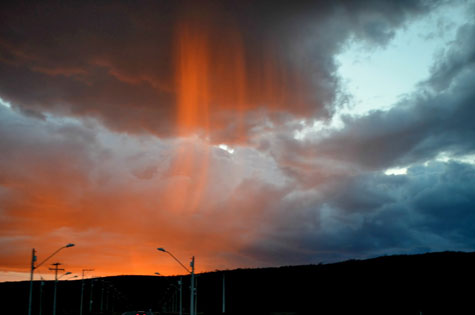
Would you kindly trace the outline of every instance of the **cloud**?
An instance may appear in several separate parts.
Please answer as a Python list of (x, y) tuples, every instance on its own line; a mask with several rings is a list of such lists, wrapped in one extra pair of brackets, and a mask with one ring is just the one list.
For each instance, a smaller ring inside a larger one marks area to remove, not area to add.
[(435, 90), (446, 90), (455, 77), (462, 76), (464, 72), (473, 72), (475, 65), (475, 50), (470, 40), (474, 35), (475, 29), (473, 24), (467, 24), (459, 28), (455, 42), (451, 47), (444, 52), (437, 63), (432, 68), (432, 74), (430, 79), (428, 82)]
[[(68, 252), (68, 258), (63, 258), (70, 268), (80, 269), (86, 258), (101, 273), (153, 273), (157, 259), (154, 249), (158, 246), (174, 247), (177, 255), (189, 255), (192, 249), (200, 252), (200, 270), (212, 270), (218, 266), (238, 266), (237, 262), (229, 261), (225, 253), (237, 252), (240, 247), (252, 241), (261, 221), (272, 214), (262, 210), (274, 208), (269, 205), (277, 202), (285, 186), (275, 185), (271, 181), (282, 182), (282, 176), (276, 167), (257, 151), (249, 148), (236, 148), (235, 154), (225, 154), (217, 147), (212, 147), (198, 139), (162, 141), (153, 136), (131, 136), (109, 132), (94, 120), (87, 122), (50, 116), (40, 120), (1, 106), (0, 111), (0, 150), (5, 153), (0, 157), (0, 206), (2, 217), (0, 222), (2, 247), (11, 248), (0, 256), (0, 264), (4, 270), (21, 270), (32, 246), (43, 253), (54, 250), (63, 243), (74, 242), (79, 246)], [(173, 264), (164, 261), (162, 272), (179, 272)], [(223, 257), (216, 261), (215, 256)]]
[[(132, 3), (82, 3), (69, 6), (50, 3), (40, 5), (6, 4), (0, 15), (0, 96), (12, 104), (11, 109), (0, 105), (0, 232), (1, 248), (10, 248), (0, 256), (0, 267), (5, 270), (23, 270), (32, 246), (43, 255), (70, 241), (79, 245), (60, 258), (72, 268), (94, 267), (98, 273), (151, 273), (180, 273), (179, 266), (154, 252), (155, 247), (167, 247), (180, 257), (197, 256), (200, 271), (234, 267), (310, 263), (393, 253), (453, 249), (473, 249), (473, 164), (454, 161), (434, 163), (434, 158), (444, 152), (455, 158), (474, 153), (473, 102), (473, 36), (475, 27), (468, 23), (459, 32), (458, 38), (432, 69), (432, 77), (420, 85), (421, 91), (408, 96), (389, 111), (375, 111), (360, 117), (344, 117), (341, 129), (324, 128), (300, 140), (294, 137), (296, 131), (317, 119), (324, 125), (339, 112), (338, 98), (344, 91), (337, 75), (333, 57), (350, 40), (364, 41), (369, 47), (388, 45), (395, 32), (413, 17), (429, 12), (438, 2), (414, 1), (309, 1), (290, 5), (286, 2), (206, 2), (199, 10), (193, 2), (151, 2), (146, 8)], [(407, 175), (387, 176), (383, 171), (392, 166), (408, 167)], [(225, 152), (218, 145), (233, 149)]]
[[(353, 258), (373, 257), (390, 253), (417, 253), (429, 251), (458, 250), (471, 250), (475, 244), (473, 226), (475, 219), (472, 206), (475, 201), (475, 192), (472, 187), (475, 169), (473, 165), (453, 162), (417, 166), (410, 168), (407, 175), (389, 176), (378, 173), (370, 173), (351, 177), (340, 185), (351, 183), (352, 188), (349, 194), (345, 194), (339, 187), (304, 207), (290, 206), (289, 215), (278, 215), (270, 230), (244, 250), (263, 264), (272, 265), (316, 263), (323, 261), (327, 262)], [(364, 191), (371, 191), (369, 195), (354, 195)], [(366, 201), (371, 197), (371, 203)]]
[[(459, 30), (457, 40), (444, 56), (438, 60), (429, 79), (420, 86), (422, 91), (409, 95), (389, 111), (375, 111), (363, 116), (347, 116), (341, 129), (324, 128), (299, 141), (291, 133), (286, 131), (263, 138), (263, 150), (274, 157), (282, 170), (296, 184), (284, 200), (293, 202), (280, 204), (288, 211), (278, 211), (269, 231), (247, 249), (250, 254), (268, 264), (283, 264), (324, 260), (333, 261), (348, 258), (374, 256), (389, 253), (406, 253), (443, 250), (473, 250), (473, 211), (474, 193), (472, 179), (474, 170), (473, 162), (455, 162), (474, 153), (473, 140), (475, 136), (472, 120), (475, 95), (470, 84), (475, 78), (471, 55), (474, 25), (468, 23)], [(408, 166), (407, 176), (384, 176), (384, 170), (395, 166)], [(442, 154), (448, 154), (453, 160), (444, 163), (432, 162)], [(446, 84), (442, 87), (433, 84), (443, 79)]]
[(371, 43), (384, 44), (391, 38), (394, 29), (399, 26), (410, 16), (426, 12), (434, 6), (421, 1), (397, 2), (352, 1), (336, 4), (325, 1), (304, 1), (290, 4), (286, 1), (242, 2), (202, 2), (198, 5), (191, 1), (148, 2), (146, 7), (125, 2), (103, 3), (82, 2), (68, 5), (51, 2), (33, 5), (14, 3), (4, 5), (1, 18), (3, 27), (0, 36), (1, 57), (0, 62), (0, 95), (26, 112), (35, 113), (49, 112), (54, 114), (97, 118), (114, 130), (135, 133), (150, 133), (163, 137), (200, 132), (219, 142), (244, 142), (262, 120), (249, 120), (255, 110), (280, 126), (273, 113), (284, 112), (290, 117), (329, 117), (338, 89), (333, 56), (349, 36), (354, 35)]
[[(297, 178), (305, 178), (325, 166), (325, 173), (335, 174), (360, 172), (366, 170), (379, 170), (399, 166), (404, 166), (432, 160), (443, 152), (455, 157), (473, 154), (475, 149), (472, 140), (475, 136), (475, 130), (471, 119), (474, 115), (473, 104), (475, 100), (475, 93), (470, 83), (475, 79), (475, 73), (472, 60), (473, 48), (466, 43), (472, 41), (475, 27), (472, 23), (462, 27), (455, 42), (446, 57), (437, 61), (431, 76), (427, 81), (420, 84), (419, 91), (407, 96), (388, 111), (376, 110), (362, 116), (343, 116), (344, 127), (337, 129), (324, 129), (298, 141), (290, 133), (272, 139), (273, 146), (271, 152), (283, 167)], [(434, 88), (434, 82), (447, 81), (445, 89)], [(318, 182), (318, 173), (307, 180), (310, 185)]]

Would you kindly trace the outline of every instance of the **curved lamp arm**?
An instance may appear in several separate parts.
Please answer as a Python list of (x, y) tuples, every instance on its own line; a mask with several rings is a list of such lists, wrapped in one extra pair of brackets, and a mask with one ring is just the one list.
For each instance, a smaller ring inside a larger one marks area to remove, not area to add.
[(72, 274), (72, 272), (67, 272), (63, 274), (59, 277), (58, 276), (58, 280), (62, 278), (64, 276)]
[(187, 272), (191, 274), (192, 272), (176, 258), (172, 253), (168, 251), (163, 248), (157, 248), (158, 251), (161, 251), (167, 253), (181, 265)]
[(59, 252), (61, 250), (65, 248), (72, 247), (76, 245), (74, 244), (70, 243), (60, 248), (54, 252), (40, 263), (35, 266), (32, 267), (35, 269), (36, 269), (46, 262), (49, 259)]

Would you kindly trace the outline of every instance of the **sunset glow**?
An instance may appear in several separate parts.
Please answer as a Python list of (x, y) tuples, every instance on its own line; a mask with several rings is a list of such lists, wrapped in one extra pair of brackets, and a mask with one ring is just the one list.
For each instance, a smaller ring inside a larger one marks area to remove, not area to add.
[(2, 4), (0, 39), (0, 281), (28, 280), (32, 248), (36, 248), (40, 261), (65, 244), (74, 243), (36, 271), (36, 277), (52, 278), (48, 263), (60, 262), (75, 275), (86, 267), (96, 270), (88, 276), (134, 274), (183, 275), (183, 268), (156, 248), (165, 247), (186, 264), (195, 255), (197, 272), (237, 268), (309, 264), (400, 253), (417, 253), (448, 250), (474, 251), (475, 193), (474, 64), (475, 5), (473, 1), (395, 1), (338, 1), (258, 1), (168, 1), (137, 4), (119, 1), (109, 3), (45, 4)]

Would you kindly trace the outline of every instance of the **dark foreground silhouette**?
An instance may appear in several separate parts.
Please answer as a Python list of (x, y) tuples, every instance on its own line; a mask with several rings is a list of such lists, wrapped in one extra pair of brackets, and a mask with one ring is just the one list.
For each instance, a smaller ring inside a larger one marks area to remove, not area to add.
[[(225, 314), (240, 314), (377, 314), (411, 315), (450, 314), (475, 314), (475, 253), (445, 252), (407, 256), (388, 256), (365, 260), (351, 260), (340, 263), (255, 269), (241, 269), (198, 274), (197, 279), (197, 314), (223, 314), (223, 276), (225, 291)], [(179, 310), (179, 277), (135, 276), (119, 276), (84, 280), (83, 315), (96, 314), (112, 315), (130, 311), (153, 311), (162, 314), (177, 314)], [(1, 314), (27, 314), (29, 281), (0, 283)], [(58, 282), (57, 315), (80, 314), (81, 280)], [(52, 315), (53, 293), (53, 281), (46, 281), (42, 287), (40, 281), (34, 281), (34, 292), (33, 315), (39, 315), (41, 301), (41, 315)], [(190, 290), (190, 277), (186, 275), (183, 279), (183, 314), (189, 313)]]

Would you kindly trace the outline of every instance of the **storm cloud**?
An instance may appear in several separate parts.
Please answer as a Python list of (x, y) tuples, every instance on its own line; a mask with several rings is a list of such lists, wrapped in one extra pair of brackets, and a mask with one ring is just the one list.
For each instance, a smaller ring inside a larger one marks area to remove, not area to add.
[[(0, 16), (0, 243), (0, 268), (4, 271), (24, 271), (32, 247), (43, 253), (57, 249), (56, 245), (74, 241), (77, 245), (63, 260), (77, 271), (92, 263), (99, 274), (152, 274), (159, 264), (161, 273), (180, 273), (174, 262), (158, 258), (154, 250), (157, 246), (172, 248), (177, 257), (197, 256), (197, 268), (201, 271), (239, 267), (255, 267), (326, 262), (398, 253), (418, 253), (443, 250), (475, 250), (475, 143), (475, 89), (475, 25), (471, 22), (461, 24), (453, 41), (437, 55), (427, 78), (389, 107), (358, 115), (342, 113), (350, 98), (335, 58), (353, 41), (370, 50), (389, 49), (394, 36), (409, 24), (451, 4), (443, 1), (365, 1), (209, 1), (197, 3), (190, 1), (43, 3), (10, 2), (2, 5)], [(390, 175), (392, 167), (404, 170), (400, 175)], [(338, 118), (342, 119), (339, 127), (331, 124)]]
[(406, 176), (386, 175), (379, 173), (368, 173), (348, 178), (333, 189), (316, 199), (309, 199), (305, 206), (305, 194), (301, 194), (299, 199), (294, 201), (290, 211), (284, 211), (272, 225), (272, 229), (262, 234), (258, 241), (244, 250), (264, 264), (272, 265), (316, 263), (321, 262), (333, 262), (346, 259), (374, 257), (387, 254), (404, 254), (451, 250), (468, 251), (474, 248), (475, 218), (473, 207), (475, 199), (475, 166), (456, 162), (446, 163), (433, 162), (426, 166), (422, 165), (409, 168)]
[[(105, 3), (85, 2), (71, 4), (51, 2), (34, 5), (16, 2), (3, 7), (1, 17), (0, 47), (2, 52), (0, 61), (0, 92), (3, 98), (26, 112), (35, 113), (50, 112), (81, 117), (96, 117), (113, 130), (137, 133), (151, 133), (164, 137), (176, 135), (177, 124), (184, 124), (192, 130), (205, 129), (215, 141), (227, 142), (240, 140), (236, 133), (243, 133), (243, 142), (255, 126), (262, 123), (263, 117), (251, 124), (246, 118), (253, 111), (264, 111), (266, 117), (279, 124), (272, 113), (284, 113), (294, 117), (328, 117), (334, 110), (334, 101), (339, 87), (333, 56), (350, 36), (354, 36), (376, 45), (384, 45), (392, 38), (395, 28), (402, 25), (408, 18), (422, 14), (435, 6), (438, 2), (414, 1), (344, 1), (340, 2), (306, 1), (290, 4), (286, 1), (262, 1), (255, 3), (246, 1), (202, 2), (198, 5), (192, 1), (162, 2), (141, 5), (124, 2)], [(200, 112), (190, 113), (187, 121), (180, 120), (180, 105), (185, 91), (189, 100), (207, 104)], [(181, 71), (185, 71), (187, 80), (181, 80)], [(200, 68), (195, 68), (191, 63), (200, 62)], [(190, 84), (201, 90), (196, 92)], [(193, 79), (194, 72), (199, 78)]]

